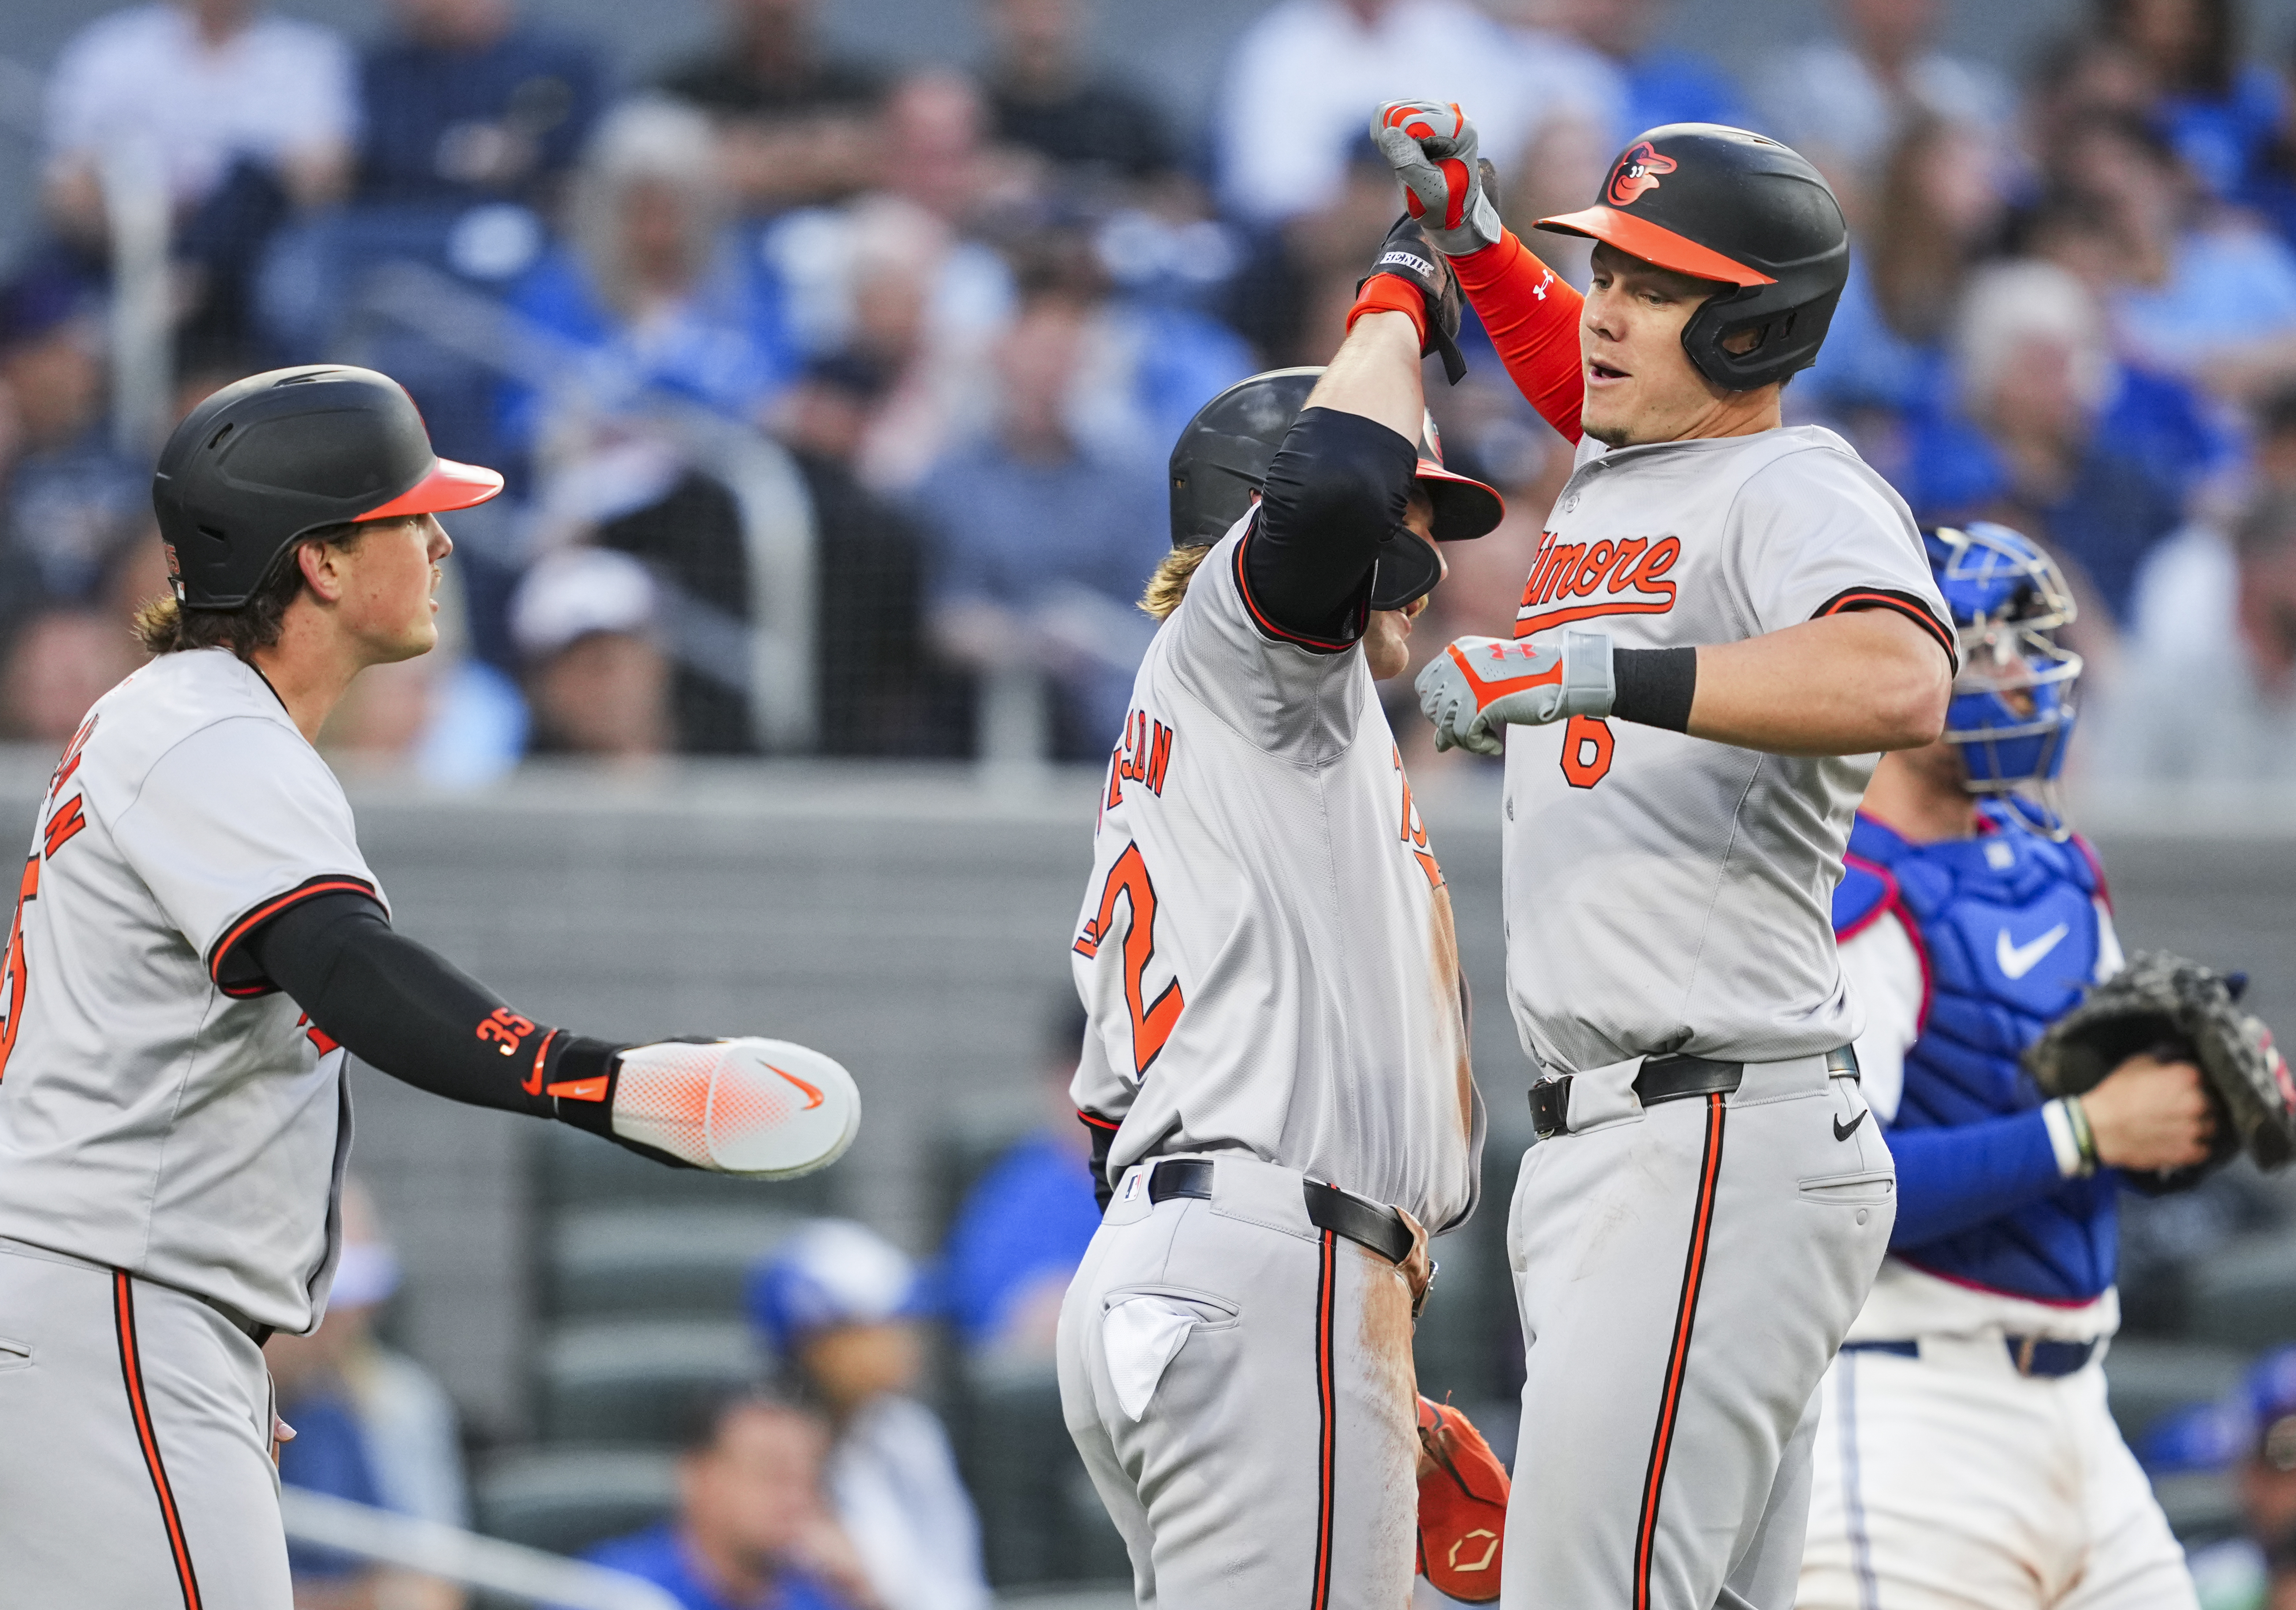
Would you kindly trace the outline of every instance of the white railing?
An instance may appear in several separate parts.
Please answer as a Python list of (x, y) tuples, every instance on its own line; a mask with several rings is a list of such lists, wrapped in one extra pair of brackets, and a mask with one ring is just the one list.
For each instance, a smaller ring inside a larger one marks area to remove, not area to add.
[[(644, 416), (699, 467), (729, 488), (740, 510), (750, 584), (748, 691), (757, 737), (768, 753), (804, 752), (818, 740), (818, 711), (816, 689), (816, 534), (810, 499), (791, 455), (757, 429), (654, 388), (643, 393)], [(403, 259), (378, 266), (364, 276), (355, 297), (357, 306), (573, 408), (586, 407), (586, 351), (437, 269)]]
[(169, 266), (170, 200), (163, 161), (149, 138), (128, 133), (113, 139), (102, 154), (98, 168), (110, 244), (111, 279), (108, 331), (114, 451), (130, 462), (144, 462), (157, 450), (172, 421), (172, 282)]
[(401, 1515), (292, 1486), (282, 1486), (279, 1498), (286, 1532), (291, 1540), (558, 1610), (677, 1610), (676, 1601), (664, 1590), (636, 1577), (435, 1522)]

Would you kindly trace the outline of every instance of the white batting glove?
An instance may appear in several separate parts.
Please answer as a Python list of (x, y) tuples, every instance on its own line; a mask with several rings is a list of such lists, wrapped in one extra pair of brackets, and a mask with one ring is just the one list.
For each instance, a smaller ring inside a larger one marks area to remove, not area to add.
[(1386, 102), (1374, 114), (1371, 135), (1405, 187), (1406, 210), (1421, 224), (1431, 243), (1447, 256), (1464, 256), (1497, 242), (1505, 229), (1488, 193), (1496, 180), (1488, 163), (1479, 161), (1477, 131), (1456, 102), (1419, 100)]
[(1423, 709), (1433, 724), (1438, 750), (1457, 747), (1491, 756), (1504, 754), (1502, 724), (1545, 724), (1576, 715), (1607, 716), (1616, 698), (1611, 641), (1607, 633), (1566, 632), (1562, 651), (1535, 650), (1529, 642), (1484, 637), (1457, 638), (1423, 667), (1414, 682)]
[(847, 1150), (858, 1129), (861, 1099), (852, 1077), (840, 1064), (819, 1052), (785, 1041), (750, 1037), (698, 1042), (666, 1041), (621, 1050), (611, 1088), (612, 1134), (702, 1169), (766, 1179), (789, 1179), (828, 1166)]

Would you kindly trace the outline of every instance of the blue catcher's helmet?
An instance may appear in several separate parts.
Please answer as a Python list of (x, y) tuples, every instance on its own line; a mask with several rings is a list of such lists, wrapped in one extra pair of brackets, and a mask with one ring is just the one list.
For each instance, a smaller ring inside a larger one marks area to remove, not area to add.
[(2054, 562), (2028, 538), (2005, 526), (1980, 521), (1964, 528), (1940, 527), (1923, 533), (1925, 550), (1959, 635), (1964, 666), (1956, 682), (1943, 738), (1961, 750), (1971, 792), (1999, 797), (2019, 823), (2058, 839), (2068, 834), (2055, 794), (2075, 717), (2074, 684), (2082, 668), (2081, 657), (2058, 645), (2050, 633), (2075, 618), (2075, 603)]

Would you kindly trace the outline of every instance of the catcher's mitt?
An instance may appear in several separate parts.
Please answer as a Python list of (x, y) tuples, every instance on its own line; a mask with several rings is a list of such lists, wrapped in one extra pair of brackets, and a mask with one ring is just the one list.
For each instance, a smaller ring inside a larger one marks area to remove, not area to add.
[(1418, 1569), (1439, 1591), (1465, 1603), (1488, 1603), (1499, 1598), (1501, 1551), (1510, 1478), (1481, 1435), (1455, 1407), (1436, 1404), (1423, 1396), (1418, 1399), (1418, 1431), (1427, 1471), (1418, 1483)]
[(2130, 1056), (2146, 1052), (2188, 1058), (2199, 1065), (2218, 1122), (2210, 1158), (2194, 1167), (2128, 1176), (2138, 1188), (2157, 1193), (2187, 1188), (2244, 1148), (2263, 1169), (2279, 1168), (2296, 1156), (2296, 1083), (2264, 1023), (2235, 1004), (2246, 981), (2170, 953), (2140, 951), (2112, 978), (2090, 989), (2082, 1001), (2051, 1026), (2023, 1055), (2024, 1067), (2052, 1096), (2076, 1095), (2095, 1087)]

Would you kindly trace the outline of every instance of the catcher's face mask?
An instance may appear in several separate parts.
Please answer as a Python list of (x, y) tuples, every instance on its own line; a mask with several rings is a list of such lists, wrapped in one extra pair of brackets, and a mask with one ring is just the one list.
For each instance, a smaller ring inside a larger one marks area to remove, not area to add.
[(2054, 560), (2022, 535), (2005, 527), (1980, 522), (1963, 530), (1943, 528), (1923, 535), (1936, 578), (1958, 629), (1963, 666), (1956, 681), (1943, 737), (1962, 754), (1969, 791), (2000, 798), (2021, 825), (2060, 841), (2069, 835), (2056, 789), (2077, 712), (2072, 691), (2084, 665), (2079, 656), (2057, 645), (2051, 633), (2075, 618), (2076, 606)]

